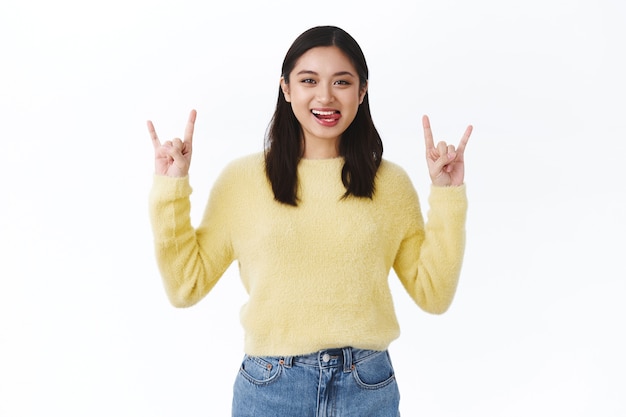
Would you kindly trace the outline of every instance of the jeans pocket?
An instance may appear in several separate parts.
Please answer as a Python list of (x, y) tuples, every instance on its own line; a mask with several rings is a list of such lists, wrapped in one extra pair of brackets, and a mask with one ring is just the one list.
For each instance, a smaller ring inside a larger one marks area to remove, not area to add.
[(258, 357), (246, 355), (239, 370), (240, 375), (253, 384), (258, 385), (267, 385), (276, 381), (282, 373), (283, 366), (282, 366), (278, 358), (268, 357)]
[(359, 361), (354, 363), (354, 368), (352, 373), (357, 384), (361, 387), (367, 389), (377, 389), (385, 387), (395, 381), (395, 373), (389, 355), (387, 351), (382, 351), (371, 355)]

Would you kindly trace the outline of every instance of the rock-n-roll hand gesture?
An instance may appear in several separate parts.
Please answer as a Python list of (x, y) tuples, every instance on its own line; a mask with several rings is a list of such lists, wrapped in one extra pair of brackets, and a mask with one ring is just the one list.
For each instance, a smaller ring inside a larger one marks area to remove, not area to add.
[(428, 116), (424, 115), (422, 119), (425, 140), (426, 158), (430, 177), (434, 186), (458, 186), (463, 184), (464, 180), (464, 153), (466, 145), (472, 132), (473, 127), (470, 124), (466, 129), (456, 149), (453, 145), (449, 145), (442, 141), (435, 146)]
[(192, 153), (192, 142), (197, 111), (193, 109), (190, 113), (185, 130), (183, 140), (176, 138), (170, 141), (166, 141), (162, 145), (151, 121), (147, 121), (147, 125), (152, 141), (155, 153), (155, 174), (173, 177), (183, 177), (188, 176)]

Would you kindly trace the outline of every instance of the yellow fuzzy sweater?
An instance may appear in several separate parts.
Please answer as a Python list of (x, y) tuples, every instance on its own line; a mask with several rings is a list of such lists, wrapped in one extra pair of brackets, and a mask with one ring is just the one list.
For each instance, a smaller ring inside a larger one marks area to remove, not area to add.
[(168, 296), (176, 307), (192, 306), (204, 297), (233, 262), (238, 261), (241, 279), (250, 298), (241, 310), (241, 322), (245, 331), (245, 353), (252, 355), (299, 355), (329, 348), (349, 346), (366, 349), (383, 350), (400, 334), (388, 282), (389, 273), (392, 266), (409, 294), (423, 310), (442, 314), (452, 302), (460, 273), (464, 250), (467, 203), (465, 187), (432, 187), (429, 202), (428, 223), (424, 223), (417, 195), (405, 170), (384, 159), (378, 171), (374, 199), (350, 197), (341, 199), (345, 191), (340, 174), (344, 159), (301, 160), (298, 168), (299, 190), (299, 206), (293, 207), (276, 202), (265, 173), (262, 152), (232, 161), (215, 182), (201, 224), (194, 230), (190, 220), (190, 187), (188, 177), (177, 178), (155, 175), (150, 197), (150, 212), (158, 264)]

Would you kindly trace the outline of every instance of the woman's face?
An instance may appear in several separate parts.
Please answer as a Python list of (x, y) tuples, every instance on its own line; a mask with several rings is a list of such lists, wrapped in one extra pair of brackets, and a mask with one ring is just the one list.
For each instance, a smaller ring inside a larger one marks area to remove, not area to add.
[(323, 146), (334, 145), (338, 149), (339, 142), (342, 134), (353, 121), (366, 92), (366, 87), (361, 89), (358, 73), (348, 57), (338, 48), (334, 46), (312, 48), (302, 55), (289, 75), (289, 85), (282, 79), (281, 84), (286, 101), (291, 103), (292, 109), (304, 132), (305, 150), (310, 146)]

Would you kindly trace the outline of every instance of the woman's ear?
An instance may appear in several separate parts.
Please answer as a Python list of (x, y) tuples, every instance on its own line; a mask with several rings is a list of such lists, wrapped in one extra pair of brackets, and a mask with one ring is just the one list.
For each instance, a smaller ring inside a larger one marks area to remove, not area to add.
[(362, 103), (367, 92), (368, 87), (368, 83), (366, 82), (364, 86), (361, 88), (359, 96), (359, 104), (363, 104)]
[(285, 81), (284, 77), (281, 77), (280, 81), (280, 85), (283, 93), (287, 102), (290, 102), (290, 99), (289, 84)]

